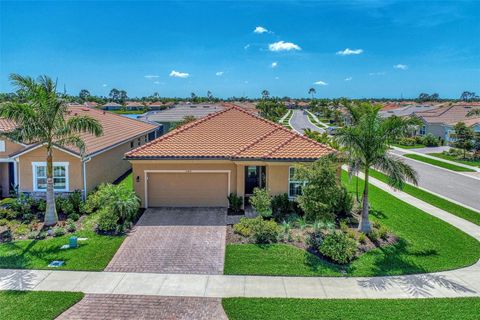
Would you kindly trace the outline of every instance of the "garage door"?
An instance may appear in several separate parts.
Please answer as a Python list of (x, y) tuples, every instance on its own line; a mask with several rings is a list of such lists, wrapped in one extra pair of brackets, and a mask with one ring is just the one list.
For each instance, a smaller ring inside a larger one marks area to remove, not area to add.
[(227, 198), (228, 192), (228, 174), (225, 172), (171, 172), (167, 173), (149, 173), (147, 186), (148, 202), (148, 207), (224, 207), (228, 206), (228, 202)]

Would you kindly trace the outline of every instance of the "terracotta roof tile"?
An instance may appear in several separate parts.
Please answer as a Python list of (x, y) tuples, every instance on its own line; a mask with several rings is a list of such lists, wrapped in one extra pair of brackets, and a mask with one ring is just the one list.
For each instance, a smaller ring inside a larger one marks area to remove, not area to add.
[(0, 118), (0, 132), (7, 132), (11, 131), (16, 128), (16, 127), (15, 123), (11, 120), (6, 119), (4, 118)]
[(185, 125), (153, 141), (127, 153), (126, 157), (132, 159), (192, 158), (252, 159), (274, 160), (289, 159), (295, 159), (314, 160), (335, 151), (335, 150), (307, 138), (287, 129), (282, 126), (259, 117), (248, 112), (237, 106), (230, 104), (225, 104), (226, 109)]

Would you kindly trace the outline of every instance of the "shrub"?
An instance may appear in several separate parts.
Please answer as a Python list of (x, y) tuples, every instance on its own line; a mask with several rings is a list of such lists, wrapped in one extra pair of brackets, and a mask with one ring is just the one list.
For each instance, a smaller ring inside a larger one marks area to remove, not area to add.
[(389, 239), (388, 238), (389, 231), (387, 227), (383, 226), (381, 226), (378, 230), (378, 235), (381, 239), (385, 240)]
[(417, 142), (415, 138), (406, 137), (399, 139), (399, 144), (403, 146), (412, 146), (416, 144)]
[(246, 217), (240, 219), (239, 223), (235, 224), (234, 223), (233, 230), (234, 232), (241, 235), (245, 237), (249, 237), (252, 235), (252, 231), (253, 223), (254, 225), (256, 223), (256, 219), (248, 218), (244, 218)]
[(253, 197), (250, 197), (250, 202), (252, 206), (253, 206), (257, 213), (263, 217), (268, 217), (272, 215), (271, 202), (271, 198), (266, 189), (256, 188), (255, 187)]
[(68, 195), (68, 200), (69, 202), (73, 207), (74, 212), (78, 214), (82, 214), (84, 210), (84, 203), (82, 197), (81, 191), (77, 190), (76, 190)]
[(117, 225), (119, 219), (118, 215), (109, 208), (105, 206), (105, 208), (99, 210), (98, 213), (98, 220), (97, 229), (100, 231), (105, 232), (109, 232), (116, 231)]
[(364, 233), (360, 233), (358, 236), (358, 240), (361, 244), (365, 244), (366, 242), (366, 235)]
[(238, 197), (236, 193), (230, 193), (228, 197), (227, 196), (229, 203), (229, 208), (234, 212), (240, 212), (243, 202), (243, 198), (239, 196)]
[(0, 221), (0, 226), (4, 226), (8, 224), (8, 220), (4, 218), (1, 218)]
[(341, 232), (335, 232), (325, 236), (318, 250), (325, 256), (329, 258), (333, 261), (340, 264), (344, 264), (348, 263), (354, 259), (356, 254), (357, 248), (356, 241), (350, 238), (345, 234)]
[(423, 144), (428, 147), (432, 147), (439, 146), (439, 142), (438, 140), (433, 134), (429, 133), (423, 137)]
[(66, 234), (65, 229), (61, 227), (55, 227), (53, 230), (53, 237), (58, 237), (62, 236)]
[(7, 219), (7, 220), (11, 220), (16, 219), (19, 215), (19, 213), (18, 212), (13, 210), (9, 208), (2, 207), (1, 209), (0, 207), (0, 218)]
[(73, 213), (69, 215), (68, 218), (74, 221), (78, 221), (80, 217), (78, 213)]
[(66, 226), (66, 230), (71, 233), (76, 231), (76, 226), (74, 221), (72, 220), (68, 220)]
[(254, 242), (260, 244), (277, 242), (279, 236), (281, 231), (281, 229), (278, 225), (274, 220), (264, 220), (260, 217), (258, 217), (258, 223), (253, 224), (252, 230), (253, 234), (252, 235)]
[(414, 137), (416, 145), (417, 144), (423, 144), (423, 136), (418, 136), (420, 135)]
[(283, 221), (287, 215), (288, 215), (293, 212), (293, 201), (290, 200), (287, 193), (283, 193), (285, 194), (281, 194), (273, 196), (271, 202), (272, 213), (274, 218), (277, 222)]
[(39, 233), (38, 231), (32, 231), (28, 233), (28, 239), (34, 240), (35, 239), (38, 237)]
[(47, 236), (47, 232), (43, 231), (40, 231), (37, 236), (36, 239), (41, 240), (45, 239)]
[(336, 202), (333, 209), (336, 216), (338, 218), (351, 216), (351, 212), (353, 207), (353, 198), (352, 196), (345, 187), (341, 186), (340, 186), (337, 194), (336, 195)]
[(346, 221), (345, 220), (341, 220), (339, 224), (340, 228), (341, 231), (346, 233), (349, 229), (349, 228)]
[(321, 246), (323, 239), (323, 235), (322, 233), (318, 231), (314, 231), (314, 232), (309, 233), (306, 238), (306, 244), (311, 247), (317, 249)]
[(367, 235), (369, 239), (373, 242), (378, 242), (379, 236), (378, 230), (374, 229), (370, 231)]
[(22, 236), (27, 235), (30, 231), (30, 227), (28, 225), (24, 224), (20, 224), (20, 225), (16, 227), (14, 233), (17, 235)]

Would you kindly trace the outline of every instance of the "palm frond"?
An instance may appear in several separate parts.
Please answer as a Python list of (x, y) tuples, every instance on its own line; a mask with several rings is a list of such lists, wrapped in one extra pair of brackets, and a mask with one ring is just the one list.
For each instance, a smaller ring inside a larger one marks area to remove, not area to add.
[(66, 127), (72, 130), (70, 132), (81, 133), (89, 133), (94, 135), (98, 137), (103, 134), (103, 130), (101, 125), (98, 120), (86, 115), (80, 116), (74, 116), (70, 118), (66, 121)]
[(64, 147), (73, 146), (77, 148), (82, 156), (84, 155), (85, 151), (85, 143), (84, 141), (80, 136), (76, 135), (70, 135), (62, 139), (55, 141), (55, 144), (59, 146)]
[(379, 170), (386, 174), (388, 178), (388, 183), (393, 187), (398, 189), (402, 189), (406, 180), (416, 185), (418, 184), (418, 174), (412, 167), (407, 164), (401, 159), (397, 157), (386, 154), (383, 156), (378, 158), (377, 162), (373, 166), (374, 168)]

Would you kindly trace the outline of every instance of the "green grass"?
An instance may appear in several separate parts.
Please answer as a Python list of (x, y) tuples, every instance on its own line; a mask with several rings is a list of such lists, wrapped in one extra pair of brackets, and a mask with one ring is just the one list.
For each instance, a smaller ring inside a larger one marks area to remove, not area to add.
[(346, 320), (401, 320), (405, 319), (414, 320), (469, 320), (478, 319), (480, 307), (480, 298), (454, 298), (432, 299), (386, 299), (374, 300), (360, 299), (356, 300), (352, 299), (346, 300), (335, 299), (331, 300), (297, 299), (272, 298), (268, 299), (262, 298), (228, 298), (222, 300), (223, 307), (230, 320), (254, 320), (287, 319), (292, 320), (299, 319)]
[(315, 120), (315, 119), (312, 115), (311, 113), (307, 112), (307, 116), (310, 122), (316, 126), (320, 128), (325, 128), (325, 126), (319, 122)]
[[(371, 185), (370, 189), (371, 219), (380, 222), (395, 233), (399, 238), (399, 242), (394, 245), (370, 251), (364, 254), (345, 267), (345, 275), (352, 276), (372, 276), (422, 273), (461, 268), (474, 264), (480, 257), (480, 242), (450, 225), (414, 207)], [(227, 246), (225, 261), (225, 274), (281, 275), (318, 276), (342, 275), (339, 268), (326, 263), (307, 252), (288, 245), (276, 244), (267, 246), (232, 244)], [(355, 189), (355, 178), (350, 183), (345, 172), (342, 179), (352, 193)], [(360, 179), (360, 189), (364, 183)]]
[(83, 293), (75, 292), (53, 292), (31, 291), (0, 291), (0, 318), (7, 320), (36, 320), (41, 319), (43, 320), (54, 319), (63, 312), (82, 299), (84, 295)]
[(25, 269), (53, 269), (48, 267), (49, 263), (54, 260), (61, 260), (65, 261), (65, 265), (54, 270), (73, 270), (100, 271), (105, 268), (125, 238), (122, 236), (107, 236), (99, 235), (91, 231), (80, 231), (75, 234), (80, 237), (88, 237), (87, 241), (79, 241), (79, 247), (75, 249), (60, 250), (60, 247), (68, 242), (70, 235), (42, 240), (21, 240), (0, 244), (0, 268)]
[(131, 190), (133, 190), (133, 173), (131, 173), (126, 176), (125, 177), (122, 181), (119, 182), (119, 185), (122, 185)]
[(467, 168), (448, 163), (442, 161), (429, 158), (415, 154), (404, 154), (404, 156), (409, 158), (427, 163), (433, 165), (447, 169), (454, 171), (461, 172), (474, 172), (476, 171), (468, 168)]
[(468, 165), (480, 167), (480, 159), (478, 160), (470, 160), (460, 159), (456, 157), (451, 155), (447, 155), (442, 153), (428, 153), (428, 155), (429, 155), (444, 159), (457, 162)]
[[(417, 198), (434, 206), (480, 226), (480, 213), (469, 209), (432, 194), (424, 190), (418, 188), (413, 185), (405, 184), (403, 190), (401, 190)], [(370, 175), (375, 178), (388, 184), (388, 178), (382, 173), (374, 170), (370, 170)]]
[(395, 143), (391, 145), (399, 148), (408, 149), (425, 148), (426, 146), (422, 144), (417, 144), (409, 146), (402, 145), (400, 144), (395, 144)]

